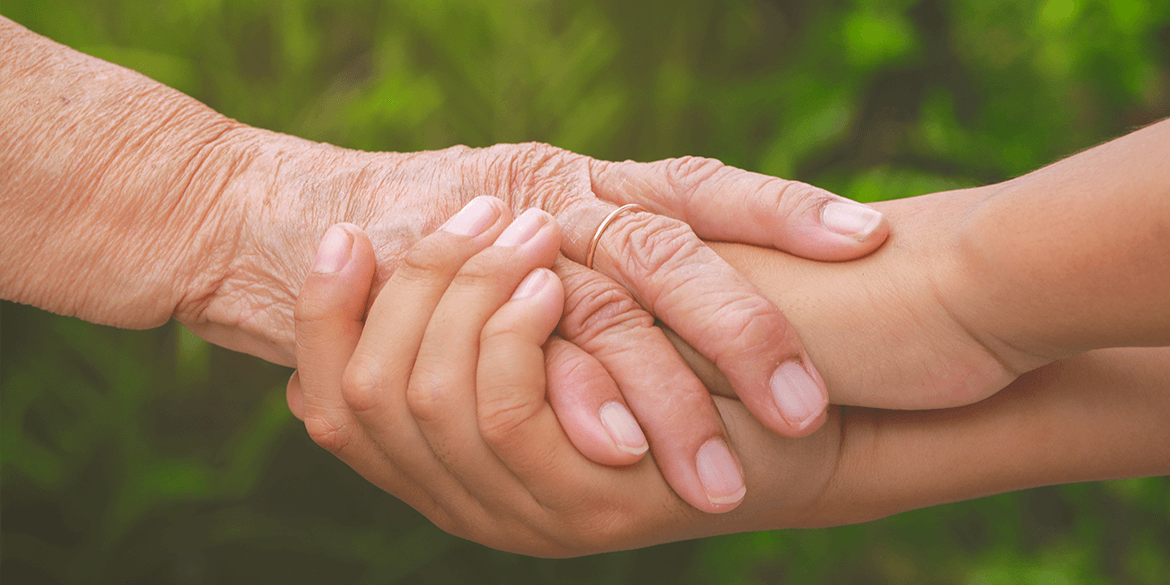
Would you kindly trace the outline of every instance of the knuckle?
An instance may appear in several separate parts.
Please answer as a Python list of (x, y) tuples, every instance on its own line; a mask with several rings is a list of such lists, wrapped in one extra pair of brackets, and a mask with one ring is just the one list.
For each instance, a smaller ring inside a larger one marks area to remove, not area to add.
[(485, 190), (510, 203), (515, 212), (532, 206), (554, 213), (575, 196), (590, 192), (588, 158), (545, 143), (529, 142), (530, 143), (497, 145), (483, 149), (466, 170), (468, 176), (479, 177)]
[(521, 268), (518, 264), (508, 260), (515, 254), (515, 250), (493, 247), (478, 254), (461, 267), (452, 280), (452, 287), (467, 287), (475, 289), (488, 289), (498, 287), (514, 272)]
[(352, 433), (338, 415), (327, 413), (315, 413), (306, 416), (304, 423), (308, 434), (313, 441), (321, 447), (338, 456), (347, 448), (352, 441)]
[(674, 269), (697, 255), (705, 247), (687, 224), (667, 217), (649, 214), (637, 214), (624, 222), (618, 231), (617, 248), (618, 252), (615, 258), (620, 269), (638, 274), (653, 274)]
[(716, 366), (728, 366), (748, 360), (753, 360), (790, 349), (791, 331), (787, 321), (778, 308), (765, 298), (757, 295), (747, 295), (722, 305), (710, 316), (710, 327), (705, 328), (721, 341), (716, 347), (723, 347), (725, 351), (717, 351)]
[(718, 415), (710, 394), (706, 389), (696, 382), (695, 384), (681, 384), (675, 388), (663, 394), (660, 401), (659, 414), (664, 421), (681, 428), (686, 428), (695, 433), (708, 434), (713, 430), (718, 428)]
[(315, 294), (313, 290), (307, 290), (305, 286), (298, 296), (294, 308), (294, 321), (298, 323), (311, 324), (321, 322), (331, 318), (335, 310), (334, 305), (327, 296)]
[(614, 389), (614, 383), (610, 374), (592, 355), (580, 353), (552, 355), (545, 359), (556, 360), (555, 369), (555, 377), (549, 372), (548, 383), (551, 387), (562, 388), (571, 388), (575, 393), (603, 395)]
[(515, 324), (503, 324), (494, 319), (487, 322), (482, 330), (480, 336), (480, 347), (482, 348), (493, 345), (505, 347), (513, 347), (518, 345), (522, 345), (525, 341), (520, 331), (516, 328)]
[(483, 164), (485, 165), (483, 176), (490, 181), (494, 181), (493, 187), (497, 188), (501, 193), (529, 193), (534, 190), (542, 174), (541, 170), (564, 154), (563, 150), (545, 143), (530, 142), (526, 143), (494, 145), (484, 150)]
[(396, 272), (398, 278), (408, 281), (415, 282), (433, 278), (438, 275), (454, 272), (459, 266), (449, 247), (433, 238), (424, 238), (411, 247), (403, 258), (402, 263)]
[(436, 151), (438, 152), (453, 157), (461, 157), (467, 155), (477, 150), (465, 145), (455, 145)]
[(406, 401), (408, 409), (413, 417), (420, 421), (431, 422), (439, 419), (443, 412), (446, 401), (446, 394), (440, 377), (426, 372), (419, 372), (417, 368), (407, 387), (406, 394)]
[(383, 392), (383, 378), (369, 360), (356, 355), (344, 371), (341, 382), (341, 395), (346, 404), (356, 412), (365, 412), (371, 410), (378, 404)]
[(613, 281), (599, 277), (587, 280), (567, 292), (563, 317), (560, 324), (562, 332), (567, 338), (583, 343), (587, 343), (601, 336), (604, 332), (637, 328), (648, 328), (653, 326), (654, 320), (630, 295), (628, 291)]
[(783, 213), (791, 217), (799, 217), (810, 211), (817, 211), (830, 201), (838, 199), (838, 197), (825, 190), (803, 182), (795, 181), (789, 181), (776, 178), (763, 184), (760, 188), (775, 192), (774, 198), (775, 206)]
[(702, 186), (712, 180), (721, 171), (726, 167), (720, 160), (708, 158), (689, 156), (666, 160), (666, 178), (669, 186), (681, 203), (681, 208), (685, 208)]
[(709, 180), (726, 167), (722, 162), (716, 159), (700, 157), (687, 156), (666, 161), (667, 176), (673, 188), (680, 193), (691, 193), (702, 183)]
[(521, 430), (540, 410), (540, 404), (525, 400), (509, 389), (486, 389), (486, 393), (494, 398), (480, 400), (478, 419), (480, 434), (484, 441), (490, 446), (497, 449), (507, 449), (515, 445), (523, 434)]

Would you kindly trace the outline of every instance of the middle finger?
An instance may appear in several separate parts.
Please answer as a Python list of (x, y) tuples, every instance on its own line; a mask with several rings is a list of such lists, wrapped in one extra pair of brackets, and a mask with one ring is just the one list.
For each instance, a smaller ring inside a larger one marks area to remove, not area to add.
[(475, 392), (480, 332), (493, 313), (507, 301), (522, 279), (535, 268), (551, 266), (558, 252), (560, 241), (559, 229), (548, 213), (530, 208), (505, 230), (492, 246), (469, 260), (458, 273), (436, 308), (420, 346), (407, 394), (408, 407), (436, 457), (474, 493), (510, 499), (514, 488), (494, 474), (476, 473), (485, 463), (498, 464), (498, 460), (480, 436)]

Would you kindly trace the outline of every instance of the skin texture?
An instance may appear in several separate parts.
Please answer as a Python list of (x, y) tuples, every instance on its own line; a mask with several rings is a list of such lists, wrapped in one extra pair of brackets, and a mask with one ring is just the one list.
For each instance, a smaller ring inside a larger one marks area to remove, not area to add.
[[(718, 253), (755, 283), (787, 315), (825, 379), (832, 403), (880, 408), (911, 409), (945, 408), (973, 403), (995, 393), (1023, 373), (1086, 350), (1119, 346), (1170, 346), (1170, 231), (1170, 121), (1164, 121), (1008, 182), (975, 189), (942, 193), (876, 204), (893, 224), (889, 242), (878, 252), (852, 263), (818, 264), (773, 251), (735, 244), (712, 244)], [(716, 370), (680, 341), (679, 348), (720, 394), (735, 396)]]
[[(798, 330), (741, 275), (712, 255), (695, 237), (743, 240), (821, 259), (849, 259), (873, 250), (887, 235), (884, 219), (852, 237), (824, 227), (834, 196), (811, 187), (723, 167), (716, 160), (684, 159), (647, 164), (602, 162), (536, 144), (409, 154), (356, 152), (245, 127), (132, 72), (80, 55), (0, 18), (0, 110), (6, 123), (0, 134), (0, 213), (7, 235), (0, 243), (0, 295), (88, 320), (128, 327), (149, 327), (175, 316), (209, 340), (283, 363), (294, 364), (292, 303), (310, 266), (305, 260), (327, 226), (343, 219), (359, 223), (372, 236), (375, 290), (404, 264), (407, 248), (466, 202), (482, 194), (498, 196), (511, 214), (535, 205), (549, 210), (566, 227), (555, 268), (568, 294), (559, 330), (573, 346), (552, 345), (554, 380), (593, 383), (584, 396), (620, 395), (641, 422), (657, 462), (678, 494), (705, 511), (723, 511), (736, 504), (722, 496), (711, 499), (696, 467), (696, 455), (713, 440), (729, 442), (705, 389), (670, 349), (647, 308), (717, 365), (745, 405), (773, 431), (792, 436), (810, 433), (825, 415), (792, 424), (769, 399), (769, 369), (795, 355), (819, 389), (820, 373), (811, 368), (829, 349), (804, 350), (789, 329)], [(963, 301), (903, 305), (901, 317), (858, 311), (859, 318), (919, 325), (946, 340), (941, 360), (905, 366), (874, 353), (854, 362), (865, 377), (853, 380), (833, 364), (829, 392), (858, 404), (928, 406), (964, 404), (993, 392), (1022, 371), (1094, 345), (1093, 327), (1112, 323), (1111, 343), (1164, 343), (1165, 257), (1165, 123), (1055, 172), (1035, 174), (983, 195), (998, 202), (962, 216), (967, 225), (991, 226), (951, 242), (964, 251), (954, 268)], [(615, 205), (637, 201), (652, 213), (624, 215), (603, 238), (596, 274), (578, 266), (594, 226)], [(1077, 191), (1087, 194), (1029, 240), (1031, 220), (1013, 217), (1014, 209), (1030, 206), (1036, 219), (1053, 208), (1035, 194)], [(575, 428), (579, 449), (601, 427), (596, 400), (577, 417), (594, 428)], [(1060, 297), (1044, 315), (1030, 302), (1071, 281), (1069, 290), (1092, 293)], [(1033, 246), (1049, 257), (1073, 259), (1047, 272), (1021, 260)], [(1100, 234), (1117, 233), (1119, 221), (1144, 245), (1107, 247)], [(828, 312), (828, 296), (811, 295), (793, 300), (790, 309)], [(1052, 340), (1019, 324), (1040, 313), (1034, 324), (1057, 323)], [(1061, 230), (1094, 236), (1061, 249), (1041, 245), (1061, 241)], [(853, 287), (866, 274), (833, 271), (823, 277)], [(634, 452), (609, 453), (602, 438), (594, 456), (636, 461)], [(343, 418), (316, 422), (324, 444)], [(1137, 306), (1141, 321), (1118, 319), (1117, 309)], [(1116, 194), (1139, 193), (1136, 205), (1118, 205)], [(918, 271), (918, 279), (933, 271), (953, 272), (947, 262)], [(1106, 269), (1138, 265), (1140, 278)], [(1094, 294), (1107, 296), (1117, 304), (1094, 304)], [(1079, 274), (1098, 279), (1094, 284), (1070, 280)], [(1066, 317), (1084, 313), (1088, 327)], [(867, 324), (866, 333), (878, 340), (882, 332)], [(892, 290), (904, 283), (901, 277), (885, 281)], [(995, 327), (972, 329), (972, 323), (995, 323)], [(955, 323), (969, 335), (952, 334)]]
[[(1170, 348), (1098, 349), (1025, 374), (988, 400), (960, 408), (911, 412), (834, 407), (823, 429), (799, 440), (780, 437), (766, 429), (735, 399), (716, 397), (750, 489), (739, 508), (713, 516), (690, 507), (672, 491), (650, 458), (619, 469), (597, 464), (577, 452), (552, 406), (557, 390), (545, 384), (544, 367), (555, 341), (546, 341), (563, 303), (561, 282), (546, 270), (554, 245), (556, 227), (552, 223), (518, 250), (489, 245), (504, 227), (497, 224), (481, 237), (459, 240), (439, 231), (411, 251), (429, 268), (387, 284), (397, 302), (378, 301), (363, 324), (364, 293), (373, 272), (369, 243), (354, 226), (345, 265), (336, 272), (311, 274), (302, 291), (297, 314), (301, 373), (290, 385), (290, 405), (316, 438), (314, 410), (328, 408), (348, 416), (349, 424), (329, 432), (330, 449), (375, 484), (411, 504), (445, 530), (490, 546), (530, 555), (562, 557), (629, 548), (709, 535), (776, 528), (827, 526), (865, 521), (911, 509), (1046, 484), (1170, 473), (1170, 430), (1162, 423), (1170, 412)], [(537, 291), (508, 298), (526, 273), (545, 282)]]
[(1001, 185), (971, 218), (960, 245), (972, 280), (984, 284), (979, 289), (953, 292), (955, 318), (967, 323), (988, 323), (982, 339), (1016, 369), (1029, 369), (1047, 361), (1093, 348), (1135, 345), (1170, 345), (1170, 213), (1170, 120), (1165, 120)]
[[(574, 284), (558, 333), (576, 348), (573, 371), (607, 372), (593, 395), (620, 395), (651, 441), (651, 449), (673, 485), (690, 503), (712, 512), (736, 505), (723, 494), (711, 498), (701, 481), (696, 457), (704, 444), (727, 440), (714, 403), (653, 321), (660, 318), (725, 371), (746, 404), (775, 432), (794, 437), (812, 432), (824, 419), (827, 396), (818, 372), (781, 312), (698, 238), (725, 239), (784, 249), (823, 261), (861, 257), (880, 246), (889, 230), (883, 217), (868, 208), (807, 185), (746, 172), (708, 159), (687, 158), (647, 163), (598, 161), (540, 143), (414, 153), (365, 153), (244, 126), (144, 76), (70, 50), (0, 17), (0, 218), (6, 234), (0, 241), (0, 297), (100, 323), (131, 328), (154, 327), (174, 317), (211, 342), (295, 367), (293, 307), (313, 251), (328, 227), (342, 221), (361, 226), (373, 244), (376, 290), (407, 262), (407, 250), (472, 199), (491, 195), (504, 203), (499, 214), (539, 207), (566, 227), (554, 268)], [(593, 272), (581, 266), (595, 228), (609, 212), (624, 203), (639, 203), (647, 212), (622, 214), (604, 233)], [(800, 380), (772, 376), (782, 364), (796, 364)], [(581, 423), (602, 428), (599, 404)], [(640, 456), (636, 449), (606, 463), (630, 463)], [(837, 223), (846, 209), (865, 220)]]
[[(588, 383), (571, 389), (544, 382), (536, 352), (557, 297), (523, 311), (508, 305), (489, 320), (511, 282), (481, 282), (480, 300), (450, 304), (427, 323), (413, 322), (429, 336), (465, 337), (483, 323), (480, 344), (466, 343), (423, 371), (466, 372), (445, 379), (443, 408), (417, 408), (411, 398), (418, 364), (395, 368), (405, 392), (384, 378), (379, 399), (385, 418), (365, 417), (346, 426), (343, 459), (384, 489), (403, 498), (450, 532), (507, 550), (547, 556), (575, 555), (726, 532), (860, 522), (910, 509), (1039, 485), (1170, 473), (1170, 347), (1080, 350), (1112, 344), (1166, 344), (1168, 245), (1157, 237), (1166, 219), (1160, 194), (1166, 179), (1148, 151), (1161, 152), (1169, 126), (1165, 121), (1009, 183), (879, 204), (895, 228), (885, 248), (859, 261), (829, 266), (750, 246), (719, 243), (713, 247), (787, 314), (822, 370), (835, 403), (922, 411), (834, 408), (822, 430), (801, 439), (778, 438), (749, 417), (720, 369), (680, 341), (679, 348), (717, 398), (748, 487), (742, 506), (715, 518), (687, 508), (661, 490), (650, 460), (615, 470), (588, 461), (572, 448), (572, 410), (590, 401)], [(308, 326), (316, 342), (300, 346), (305, 367), (346, 372), (289, 385), (293, 412), (308, 419), (319, 403), (344, 404), (348, 378), (369, 366), (350, 357), (339, 340), (325, 353), (321, 339), (354, 339), (362, 329), (356, 304), (347, 314), (337, 303), (368, 284), (360, 273), (350, 272), (305, 286), (321, 313)], [(1063, 225), (1115, 257), (1056, 238), (1044, 229), (1005, 233), (997, 227), (1022, 219), (1010, 215), (1052, 208), (1052, 191), (1064, 183), (1112, 196), (1112, 208), (1072, 198)], [(364, 342), (355, 354), (402, 361), (412, 348)], [(545, 371), (557, 378), (557, 339), (545, 343)], [(363, 331), (404, 328), (399, 321), (371, 316)], [(1035, 266), (1022, 265), (1032, 246), (1048, 251)], [(324, 331), (322, 323), (349, 319), (350, 331)], [(492, 333), (499, 327), (528, 331), (526, 336), (502, 338)], [(1013, 286), (1045, 294), (1004, 297), (1002, 290)], [(456, 269), (449, 266), (434, 277), (438, 291)], [(1060, 316), (1080, 309), (1085, 317), (1072, 327)], [(460, 264), (463, 258), (439, 255), (433, 265)], [(357, 245), (352, 262), (360, 266), (364, 251)], [(405, 463), (402, 444), (417, 445)], [(1136, 216), (1119, 224), (1118, 209)], [(1095, 303), (1092, 294), (1116, 295)], [(452, 413), (434, 424), (436, 412)], [(464, 328), (442, 327), (457, 319)], [(409, 434), (412, 424), (427, 431)]]
[[(746, 246), (720, 244), (715, 247), (727, 260), (750, 276), (772, 300), (791, 314), (797, 331), (808, 335), (810, 356), (825, 363), (822, 369), (834, 404), (901, 409), (946, 408), (974, 403), (997, 392), (1023, 372), (1011, 369), (979, 339), (980, 324), (957, 320), (945, 291), (957, 291), (979, 286), (970, 279), (958, 245), (965, 220), (986, 199), (986, 191), (972, 190), (925, 196), (880, 204), (897, 226), (888, 247), (855, 265), (820, 267), (793, 257)], [(702, 357), (688, 350), (695, 362)]]

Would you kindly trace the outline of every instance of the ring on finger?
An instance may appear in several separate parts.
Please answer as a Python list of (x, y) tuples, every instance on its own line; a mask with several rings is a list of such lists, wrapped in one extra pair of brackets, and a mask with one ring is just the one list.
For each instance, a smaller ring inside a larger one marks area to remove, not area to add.
[(589, 246), (586, 257), (585, 265), (587, 269), (592, 269), (595, 255), (601, 237), (606, 229), (619, 215), (625, 211), (646, 211), (639, 204), (626, 204), (615, 209), (604, 218), (595, 232)]

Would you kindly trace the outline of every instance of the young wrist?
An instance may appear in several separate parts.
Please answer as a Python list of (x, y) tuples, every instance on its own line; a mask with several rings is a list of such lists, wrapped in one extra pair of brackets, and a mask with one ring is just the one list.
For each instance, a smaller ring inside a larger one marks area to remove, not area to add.
[(1170, 214), (1170, 175), (1166, 166), (1170, 121), (1159, 123), (988, 189), (994, 193), (980, 204), (966, 224), (962, 247), (982, 293), (972, 300), (975, 307), (999, 317), (991, 324), (1006, 353), (1017, 355), (1021, 362), (1034, 366), (1090, 350), (1110, 347), (1161, 346), (1170, 343), (1170, 309), (1165, 292), (1170, 286), (1170, 272), (1165, 269), (1170, 246), (1163, 237)]
[(1039, 294), (1026, 271), (1013, 258), (1023, 253), (1012, 240), (1000, 237), (1003, 215), (1010, 212), (1009, 199), (1016, 188), (1011, 181), (969, 190), (973, 195), (955, 232), (950, 247), (955, 267), (950, 288), (942, 297), (952, 315), (968, 331), (1009, 371), (1017, 375), (1036, 369), (1068, 355), (1065, 351), (1044, 342), (1032, 334), (1035, 328), (1027, 299)]

